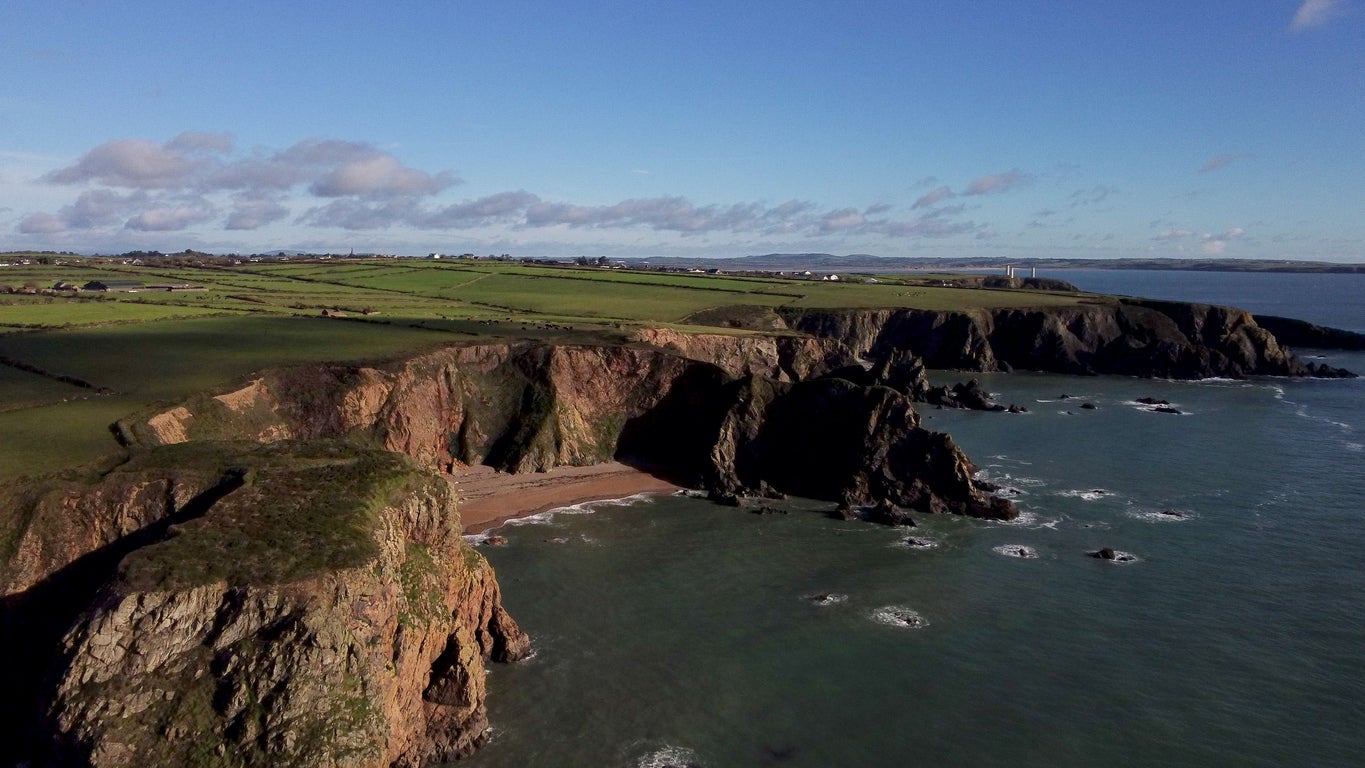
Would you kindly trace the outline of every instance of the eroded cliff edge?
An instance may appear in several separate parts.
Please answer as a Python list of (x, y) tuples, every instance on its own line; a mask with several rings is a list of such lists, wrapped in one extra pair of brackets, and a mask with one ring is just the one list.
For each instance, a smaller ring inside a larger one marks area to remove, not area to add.
[(1009, 518), (1016, 510), (972, 477), (977, 469), (948, 436), (924, 430), (905, 390), (853, 382), (829, 373), (855, 361), (843, 346), (804, 338), (738, 337), (704, 334), (677, 338), (650, 334), (633, 346), (490, 344), (450, 347), (392, 363), (369, 366), (309, 366), (266, 372), (234, 392), (202, 397), (122, 426), (127, 441), (151, 444), (230, 437), (269, 441), (283, 438), (344, 437), (366, 441), (446, 471), (483, 463), (504, 471), (523, 472), (619, 459), (720, 497), (788, 493), (839, 502), (847, 506), (892, 504), (921, 510)]
[(861, 310), (817, 310), (781, 309), (778, 314), (791, 329), (844, 344), (857, 355), (876, 359), (894, 350), (911, 352), (930, 368), (984, 371), (1023, 369), (1078, 375), (1112, 374), (1171, 379), (1240, 378), (1251, 376), (1339, 376), (1352, 374), (1323, 365), (1302, 363), (1248, 312), (1233, 308), (1201, 304), (1147, 300), (1098, 298), (1074, 306), (1020, 309), (942, 311), (905, 309)]
[[(485, 559), (462, 542), (454, 497), (446, 480), (390, 452), (327, 441), (285, 441), (267, 445), (192, 443), (144, 450), (102, 477), (51, 479), (9, 491), (5, 557), (3, 610), (9, 749), (27, 746), (30, 758), (43, 765), (287, 765), (418, 766), (468, 753), (485, 737), (484, 662), (514, 660), (528, 652), (528, 640), (501, 606), (496, 579)], [(34, 724), (40, 737), (20, 744)]]

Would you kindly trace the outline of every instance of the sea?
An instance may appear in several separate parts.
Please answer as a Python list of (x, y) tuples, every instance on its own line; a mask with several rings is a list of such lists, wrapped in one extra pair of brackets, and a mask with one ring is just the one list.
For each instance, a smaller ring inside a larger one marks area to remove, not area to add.
[[(535, 642), (535, 656), (514, 665), (491, 665), (488, 705), (493, 738), (464, 764), (474, 768), (726, 766), (1361, 766), (1365, 756), (1365, 380), (1254, 379), (1189, 382), (1017, 373), (978, 376), (999, 401), (1027, 406), (1025, 415), (922, 409), (925, 426), (948, 432), (1023, 513), (1010, 523), (921, 515), (910, 529), (836, 520), (828, 503), (792, 499), (785, 514), (755, 514), (681, 496), (635, 497), (567, 508), (501, 529), (509, 543), (482, 548), (497, 569), (506, 605)], [(1365, 332), (1365, 275), (1094, 271), (1047, 271), (1091, 291), (1218, 303)], [(1295, 350), (1315, 360), (1365, 373), (1365, 353)], [(1168, 400), (1177, 415), (1137, 403), (1142, 396)], [(970, 375), (935, 371), (936, 384)], [(1104, 548), (1114, 549), (1115, 561), (1090, 555)]]

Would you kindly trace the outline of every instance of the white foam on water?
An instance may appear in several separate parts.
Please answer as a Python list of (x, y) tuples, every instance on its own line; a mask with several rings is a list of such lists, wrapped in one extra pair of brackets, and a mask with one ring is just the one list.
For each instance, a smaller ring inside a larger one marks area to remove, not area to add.
[(895, 548), (915, 550), (923, 550), (936, 548), (940, 545), (938, 541), (930, 537), (918, 536), (908, 536), (890, 545)]
[(535, 514), (506, 520), (501, 524), (506, 526), (540, 525), (551, 524), (557, 515), (578, 515), (595, 513), (599, 508), (615, 506), (631, 506), (644, 503), (651, 503), (654, 495), (647, 493), (640, 493), (624, 497), (595, 500), (554, 508)]
[(1365, 449), (1365, 444), (1354, 442), (1347, 442), (1344, 447), (1348, 450), (1359, 452)]
[(699, 766), (700, 762), (695, 752), (684, 747), (667, 745), (641, 757), (636, 764), (640, 768), (663, 768), (687, 766)]
[(1076, 490), (1058, 491), (1057, 495), (1068, 498), (1078, 498), (1087, 501), (1093, 501), (1106, 498), (1117, 498), (1117, 495), (1112, 492), (1099, 488), (1087, 490)]
[(1015, 518), (1008, 520), (994, 520), (988, 521), (994, 524), (1015, 527), (1032, 527), (1036, 525), (1039, 519), (1036, 512), (1028, 511), (1021, 511)]
[(1037, 559), (1039, 556), (1037, 550), (1030, 546), (1017, 544), (994, 546), (993, 551), (1001, 555), (1023, 559)]
[(1157, 510), (1147, 509), (1130, 509), (1125, 512), (1130, 517), (1148, 522), (1161, 523), (1182, 522), (1196, 517), (1195, 513), (1184, 510), (1170, 509)]
[(847, 594), (839, 593), (814, 593), (801, 596), (803, 600), (817, 606), (828, 606), (837, 605), (848, 601), (849, 597)]
[(920, 629), (928, 626), (929, 622), (923, 616), (913, 609), (903, 606), (885, 606), (876, 609), (870, 613), (870, 618), (878, 623), (902, 629)]
[(492, 532), (485, 532), (474, 534), (465, 534), (461, 536), (464, 542), (472, 546), (480, 546), (486, 544)]

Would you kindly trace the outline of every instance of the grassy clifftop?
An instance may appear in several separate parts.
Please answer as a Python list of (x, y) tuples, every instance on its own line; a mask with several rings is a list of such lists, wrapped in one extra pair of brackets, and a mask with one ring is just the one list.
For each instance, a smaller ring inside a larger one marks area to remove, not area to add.
[(436, 482), (398, 454), (327, 441), (307, 441), (249, 447), (195, 442), (153, 450), (152, 456), (177, 468), (200, 461), (222, 468), (225, 478), (240, 477), (241, 486), (229, 490), (199, 517), (174, 526), (168, 539), (135, 552), (121, 563), (121, 579), (134, 590), (181, 589), (219, 581), (241, 585), (285, 583), (321, 572), (361, 566), (378, 552), (374, 531), (380, 511), (423, 482)]
[[(0, 285), (21, 292), (0, 294), (0, 443), (0, 479), (41, 473), (118, 456), (120, 449), (107, 427), (117, 419), (156, 403), (172, 402), (229, 383), (259, 369), (299, 363), (385, 359), (453, 341), (527, 340), (618, 344), (643, 327), (691, 329), (718, 323), (733, 333), (770, 333), (770, 329), (721, 322), (740, 306), (764, 313), (784, 308), (902, 308), (943, 309), (1063, 306), (1102, 299), (1073, 293), (944, 287), (941, 275), (842, 276), (840, 281), (526, 265), (521, 263), (368, 260), (303, 263), (249, 263), (233, 267), (141, 266), (74, 260), (65, 265), (8, 266)], [(95, 281), (140, 285), (141, 289), (105, 292), (49, 290), (59, 282), (80, 285)]]

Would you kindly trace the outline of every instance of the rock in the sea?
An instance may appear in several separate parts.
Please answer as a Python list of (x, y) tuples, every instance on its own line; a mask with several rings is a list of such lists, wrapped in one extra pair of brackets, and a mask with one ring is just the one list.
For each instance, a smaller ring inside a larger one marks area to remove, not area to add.
[(819, 606), (828, 606), (842, 603), (848, 600), (848, 594), (825, 592), (821, 592), (804, 596), (803, 599), (812, 604)]
[(1156, 413), (1171, 414), (1179, 415), (1183, 413), (1181, 410), (1167, 405), (1160, 405), (1153, 408), (1152, 411)]
[(1136, 398), (1135, 402), (1146, 405), (1157, 406), (1165, 406), (1170, 405), (1170, 401), (1147, 396)]
[(864, 513), (865, 519), (887, 525), (912, 527), (916, 525), (910, 514), (893, 503), (886, 499), (881, 499)]
[(1115, 550), (1108, 547), (1106, 547), (1094, 552), (1088, 553), (1091, 557), (1117, 563), (1129, 563), (1137, 559), (1133, 555)]
[(1085, 402), (1078, 406), (1082, 409), (1087, 410), (1096, 410), (1097, 406), (1094, 404), (1089, 402)]
[(1007, 410), (1009, 413), (1016, 414), (1028, 413), (1029, 409), (1024, 406), (1016, 404), (1011, 404)]

